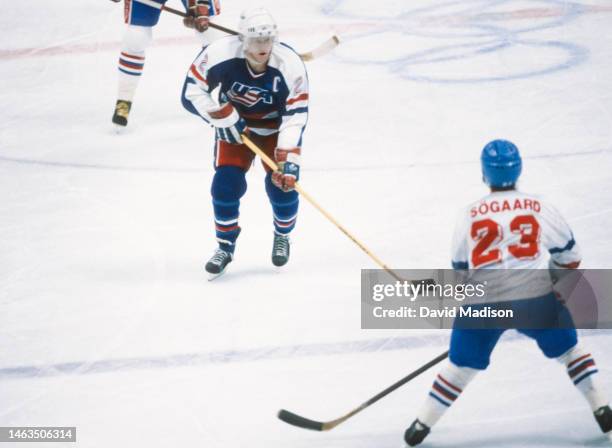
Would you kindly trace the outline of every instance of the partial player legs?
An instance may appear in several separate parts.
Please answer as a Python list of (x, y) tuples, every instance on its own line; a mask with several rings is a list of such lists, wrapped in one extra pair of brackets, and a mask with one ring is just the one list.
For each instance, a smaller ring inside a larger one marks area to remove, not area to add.
[(271, 177), (271, 173), (267, 173), (265, 181), (266, 191), (271, 204), (273, 212), (274, 234), (274, 238), (272, 254), (272, 261), (275, 266), (282, 266), (286, 264), (289, 258), (290, 252), (289, 233), (295, 228), (299, 204), (299, 197), (297, 191), (284, 192), (272, 184)]
[(612, 431), (612, 411), (608, 405), (609, 401), (599, 382), (598, 370), (591, 354), (582, 348), (578, 341), (577, 333), (574, 328), (562, 329), (518, 330), (535, 340), (545, 356), (556, 359), (566, 366), (567, 372), (571, 380), (588, 402), (601, 429), (604, 433)]
[(225, 251), (233, 254), (236, 241), (240, 232), (240, 228), (238, 224), (240, 200), (246, 191), (247, 185), (244, 170), (238, 167), (232, 166), (222, 166), (217, 168), (212, 182), (211, 191), (215, 220), (216, 237), (219, 244), (219, 248)]
[(118, 65), (119, 74), (118, 95), (118, 99), (128, 101), (132, 101), (134, 96), (137, 84), (142, 74), (145, 62), (145, 52), (152, 40), (152, 28), (150, 27), (131, 25), (126, 25)]
[[(405, 433), (405, 440), (411, 447), (420, 444), (429, 433), (431, 428), (454, 402), (477, 373), (488, 367), (491, 354), (504, 329), (473, 330), (456, 328), (452, 331), (448, 365), (442, 369), (434, 382), (427, 398), (416, 419)], [(522, 333), (535, 340), (546, 357), (556, 359), (565, 365), (570, 378), (588, 402), (601, 429), (605, 433), (612, 431), (612, 410), (609, 406), (609, 402), (598, 381), (597, 369), (593, 357), (578, 345), (576, 329), (555, 329), (518, 330)]]
[(266, 191), (272, 207), (274, 228), (275, 233), (283, 235), (287, 235), (295, 228), (297, 217), (299, 202), (299, 197), (297, 191), (284, 192), (272, 184), (271, 179), (271, 174), (267, 173), (265, 180)]
[(247, 186), (245, 177), (246, 171), (239, 167), (233, 166), (221, 166), (216, 169), (211, 188), (211, 192), (215, 219), (215, 228), (218, 247), (205, 266), (206, 271), (210, 274), (212, 279), (223, 273), (226, 267), (233, 259), (236, 241), (241, 230), (238, 224), (240, 200), (246, 190)]
[(487, 368), (489, 364), (491, 354), (504, 330), (500, 329), (464, 329), (456, 328), (452, 330), (449, 354), (449, 360), (438, 374), (422, 407), (418, 413), (417, 418), (406, 431), (404, 436), (406, 443), (410, 446), (415, 446), (421, 443), (429, 433), (431, 428), (443, 415), (455, 401), (478, 372)]
[(580, 345), (576, 345), (565, 353), (557, 358), (562, 363), (566, 366), (567, 372), (570, 379), (582, 394), (589, 404), (597, 422), (604, 433), (612, 432), (612, 411), (609, 406), (609, 402), (599, 382), (598, 370), (591, 354), (583, 349)]
[(454, 328), (451, 334), (449, 357), (450, 361), (458, 366), (481, 370), (485, 370), (488, 366), (490, 362), (490, 356), (499, 339), (505, 330), (503, 329), (466, 329)]
[(145, 51), (152, 39), (152, 28), (150, 27), (132, 25), (127, 24), (125, 31), (118, 63), (118, 80), (117, 101), (112, 121), (119, 126), (127, 126), (129, 114), (136, 89), (144, 68), (145, 60)]
[[(254, 154), (244, 145), (231, 144), (221, 140), (217, 140), (215, 148), (215, 163), (216, 171), (214, 176), (211, 190), (215, 217), (216, 234), (220, 253), (216, 253), (207, 265), (207, 271), (211, 273), (220, 273), (227, 264), (232, 261), (236, 241), (241, 229), (238, 224), (240, 200), (247, 188), (245, 176), (254, 158)], [(271, 173), (267, 170), (265, 185), (267, 195), (272, 206), (274, 229), (274, 238), (272, 256), (272, 263), (277, 266), (283, 266), (288, 262), (290, 251), (289, 235), (296, 225), (299, 202), (298, 192), (294, 191), (285, 192), (273, 184), (271, 178)], [(272, 155), (276, 146), (277, 135), (268, 136), (253, 136), (253, 140), (264, 149), (268, 155)]]
[(404, 437), (407, 444), (413, 446), (420, 444), (429, 433), (431, 428), (442, 416), (449, 408), (479, 371), (479, 370), (468, 367), (459, 367), (449, 360), (446, 365), (440, 371), (433, 383), (427, 398), (417, 415), (417, 418), (407, 430)]

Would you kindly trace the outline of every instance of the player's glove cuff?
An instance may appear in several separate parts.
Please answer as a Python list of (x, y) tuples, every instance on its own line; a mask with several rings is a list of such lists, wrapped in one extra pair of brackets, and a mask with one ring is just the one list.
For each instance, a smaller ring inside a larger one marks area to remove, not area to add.
[(209, 25), (210, 7), (209, 1), (205, 0), (189, 0), (187, 15), (183, 20), (184, 25), (189, 28), (195, 28), (199, 32), (203, 32), (207, 30)]
[(553, 285), (561, 280), (564, 277), (572, 274), (572, 271), (578, 268), (580, 264), (580, 261), (574, 261), (564, 264), (552, 258), (549, 261), (549, 271)]
[(240, 116), (231, 103), (228, 102), (215, 109), (208, 111), (211, 123), (216, 129), (216, 134), (217, 138), (232, 144), (238, 144), (242, 143), (241, 134), (247, 132), (247, 128), (245, 120)]
[(286, 192), (291, 191), (295, 188), (295, 183), (299, 180), (300, 170), (300, 148), (286, 149), (277, 148), (274, 155), (279, 168), (280, 169), (272, 174), (272, 183), (279, 188)]

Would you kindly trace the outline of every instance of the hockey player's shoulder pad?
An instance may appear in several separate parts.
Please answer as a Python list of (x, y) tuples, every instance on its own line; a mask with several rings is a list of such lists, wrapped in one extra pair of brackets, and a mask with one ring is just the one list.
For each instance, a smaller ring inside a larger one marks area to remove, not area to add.
[(229, 36), (218, 40), (205, 47), (204, 49), (196, 59), (197, 60), (193, 63), (204, 67), (208, 70), (224, 62), (238, 58), (242, 56), (241, 44), (237, 36)]
[(275, 44), (273, 48), (269, 63), (269, 66), (273, 67), (279, 70), (287, 80), (293, 80), (301, 77), (306, 78), (306, 69), (304, 63), (298, 53), (285, 43), (280, 42)]

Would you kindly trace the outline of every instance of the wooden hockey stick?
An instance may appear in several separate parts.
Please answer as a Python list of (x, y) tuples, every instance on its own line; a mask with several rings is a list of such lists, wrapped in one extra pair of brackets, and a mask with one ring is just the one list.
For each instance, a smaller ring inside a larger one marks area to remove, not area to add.
[[(309, 202), (342, 232), (370, 257), (377, 264), (390, 275), (397, 280), (403, 282), (407, 281), (388, 266), (369, 249), (358, 239), (343, 226), (330, 214), (321, 206), (296, 182), (295, 186), (295, 190)], [(275, 171), (279, 170), (278, 165), (260, 148), (246, 135), (241, 135), (243, 143), (259, 156), (269, 168)], [(427, 279), (409, 280), (413, 283), (426, 283), (424, 284), (436, 283), (432, 278), (426, 278)]]
[[(303, 61), (311, 61), (326, 54), (335, 48), (340, 42), (339, 36), (334, 35), (312, 50), (308, 52), (299, 55)], [(188, 17), (186, 13), (181, 11), (164, 5), (151, 0), (133, 0), (139, 3), (185, 18)], [(238, 35), (239, 33), (232, 29), (217, 24), (209, 21), (209, 27), (222, 31), (231, 35)]]
[(301, 428), (319, 431), (327, 431), (332, 429), (344, 422), (350, 418), (397, 389), (448, 357), (448, 351), (446, 351), (395, 383), (379, 393), (348, 413), (334, 420), (324, 422), (312, 420), (298, 415), (287, 410), (281, 409), (278, 414), (279, 419), (287, 423)]
[(299, 54), (302, 60), (308, 62), (320, 57), (326, 54), (332, 50), (339, 45), (340, 41), (339, 37), (337, 35), (333, 35), (333, 36), (324, 42), (314, 49), (308, 52)]
[[(179, 16), (186, 19), (187, 15), (185, 12), (169, 7), (168, 7), (163, 4), (156, 2), (152, 0), (133, 0), (142, 4)], [(236, 31), (216, 24), (210, 21), (209, 25), (210, 27), (227, 33), (231, 35), (237, 35), (240, 34)]]
[[(354, 236), (332, 216), (321, 206), (296, 182), (295, 186), (295, 190), (309, 202), (318, 210), (341, 231), (359, 247), (383, 269), (386, 271), (396, 279), (402, 281), (406, 280), (398, 275), (359, 240)], [(274, 160), (273, 160), (246, 135), (241, 135), (243, 143), (259, 156), (263, 160), (266, 165), (274, 171), (278, 171), (280, 169)]]

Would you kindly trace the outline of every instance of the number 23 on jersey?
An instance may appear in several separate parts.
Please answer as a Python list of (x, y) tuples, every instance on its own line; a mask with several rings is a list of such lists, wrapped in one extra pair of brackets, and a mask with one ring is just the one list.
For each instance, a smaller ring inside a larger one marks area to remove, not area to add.
[[(501, 262), (504, 256), (503, 250), (500, 244), (504, 238), (504, 230), (500, 224), (490, 218), (486, 218), (472, 223), (470, 234), (472, 239), (476, 242), (471, 254), (472, 267), (477, 268), (492, 264)], [(540, 226), (534, 215), (518, 215), (511, 220), (509, 227), (509, 231), (513, 234), (517, 234), (521, 236), (518, 242), (507, 246), (508, 255), (520, 260), (533, 259), (539, 255), (539, 246)]]

